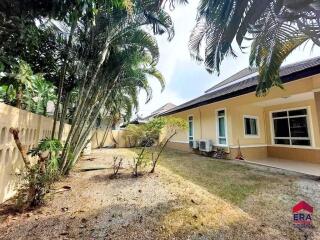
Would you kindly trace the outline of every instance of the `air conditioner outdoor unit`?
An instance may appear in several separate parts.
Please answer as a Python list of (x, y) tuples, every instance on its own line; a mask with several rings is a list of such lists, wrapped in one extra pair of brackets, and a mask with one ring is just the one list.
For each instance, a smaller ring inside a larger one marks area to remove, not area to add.
[(199, 143), (199, 150), (205, 152), (211, 152), (213, 147), (212, 141), (210, 140), (200, 140)]
[(199, 147), (199, 141), (195, 141), (194, 139), (192, 146), (193, 149), (198, 149)]
[(189, 142), (189, 147), (193, 149), (198, 149), (199, 147), (199, 141), (191, 140)]

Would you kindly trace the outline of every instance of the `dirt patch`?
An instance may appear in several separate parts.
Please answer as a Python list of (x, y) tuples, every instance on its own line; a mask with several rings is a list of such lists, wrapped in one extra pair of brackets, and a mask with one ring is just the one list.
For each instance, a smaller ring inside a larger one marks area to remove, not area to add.
[[(225, 200), (219, 196), (211, 193), (204, 187), (196, 184), (162, 167), (157, 168), (155, 174), (145, 174), (137, 179), (131, 176), (130, 162), (134, 153), (126, 149), (105, 149), (93, 151), (92, 157), (93, 161), (81, 160), (73, 173), (67, 178), (56, 184), (55, 189), (66, 185), (71, 187), (71, 190), (49, 195), (45, 206), (37, 210), (17, 215), (4, 215), (4, 220), (0, 225), (0, 239), (287, 239), (291, 237), (282, 232), (281, 229), (271, 224), (265, 224), (263, 219), (252, 213), (259, 208), (259, 201), (253, 198), (245, 201), (248, 205), (246, 208), (238, 206)], [(114, 155), (122, 155), (124, 162), (120, 177), (116, 179), (109, 179)], [(101, 170), (81, 172), (82, 168), (107, 168)], [(261, 200), (269, 197), (261, 194)], [(270, 204), (274, 201), (270, 199)]]

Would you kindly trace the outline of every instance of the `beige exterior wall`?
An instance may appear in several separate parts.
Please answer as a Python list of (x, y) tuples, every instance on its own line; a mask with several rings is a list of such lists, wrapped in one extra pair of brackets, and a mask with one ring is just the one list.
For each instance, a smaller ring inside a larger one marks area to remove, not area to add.
[[(297, 155), (293, 159), (320, 162), (319, 154), (320, 150), (320, 92), (320, 74), (314, 76), (294, 81), (284, 85), (284, 90), (274, 87), (266, 97), (256, 97), (255, 93), (251, 93), (217, 102), (174, 114), (172, 116), (183, 118), (187, 121), (191, 114), (194, 118), (194, 140), (205, 139), (211, 139), (214, 145), (217, 145), (217, 132), (216, 130), (217, 124), (216, 110), (222, 109), (226, 109), (227, 123), (228, 146), (230, 149), (230, 159), (237, 155), (239, 143), (243, 154), (247, 159), (256, 159), (269, 157), (274, 157), (285, 158), (285, 156), (292, 157), (296, 151)], [(308, 147), (292, 146), (273, 146), (272, 139), (270, 112), (278, 110), (282, 110), (301, 107), (308, 109), (308, 123), (311, 135), (312, 146)], [(244, 116), (252, 116), (258, 119), (259, 132), (258, 137), (246, 137), (244, 131)], [(187, 147), (182, 147), (181, 144), (188, 144), (188, 131), (183, 131), (176, 135), (172, 142), (177, 145), (181, 149), (187, 149)], [(285, 154), (290, 151), (291, 155)]]
[(277, 146), (268, 146), (268, 156), (270, 157), (287, 159), (299, 161), (303, 161), (316, 163), (320, 163), (320, 151), (319, 149), (299, 148), (289, 148)]
[[(246, 159), (266, 159), (268, 156), (268, 147), (266, 146), (260, 146), (262, 147), (256, 146), (258, 147), (245, 147), (241, 148), (241, 153), (245, 158)], [(230, 148), (229, 160), (230, 159), (235, 159), (238, 154), (238, 148)]]
[(168, 142), (167, 147), (169, 148), (176, 149), (181, 151), (192, 152), (190, 148), (189, 149), (189, 145), (185, 143), (173, 142)]

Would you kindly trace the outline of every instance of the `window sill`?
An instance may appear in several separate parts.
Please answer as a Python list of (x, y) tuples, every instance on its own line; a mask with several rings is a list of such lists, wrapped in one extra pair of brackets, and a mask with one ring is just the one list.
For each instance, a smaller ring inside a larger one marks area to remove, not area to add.
[(244, 138), (247, 138), (252, 139), (250, 138), (257, 139), (261, 137), (258, 135), (244, 135)]
[(213, 143), (213, 147), (228, 147), (230, 145), (224, 144), (226, 145), (220, 144), (218, 144), (214, 145)]
[(274, 147), (278, 147), (291, 148), (306, 149), (320, 149), (312, 146), (293, 145), (277, 144), (273, 144), (268, 146)]

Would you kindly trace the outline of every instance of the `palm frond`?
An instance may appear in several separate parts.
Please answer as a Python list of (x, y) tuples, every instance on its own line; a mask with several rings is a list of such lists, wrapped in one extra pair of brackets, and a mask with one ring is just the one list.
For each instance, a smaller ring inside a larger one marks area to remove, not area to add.
[[(231, 44), (236, 40), (241, 50), (244, 49), (243, 43), (244, 39), (251, 43), (250, 65), (254, 65), (260, 67), (260, 75), (261, 83), (258, 88), (258, 95), (265, 93), (267, 89), (273, 86), (281, 86), (278, 76), (280, 66), (286, 56), (298, 47), (299, 43), (302, 44), (309, 39), (315, 44), (320, 46), (320, 4), (319, 0), (280, 1), (276, 0), (227, 0), (223, 1), (215, 0), (201, 0), (198, 7), (198, 11), (196, 19), (196, 24), (191, 34), (189, 42), (190, 55), (198, 61), (203, 61), (205, 68), (211, 73), (216, 71), (219, 74), (222, 61), (228, 56), (237, 56)], [(203, 50), (201, 44), (205, 45)]]

